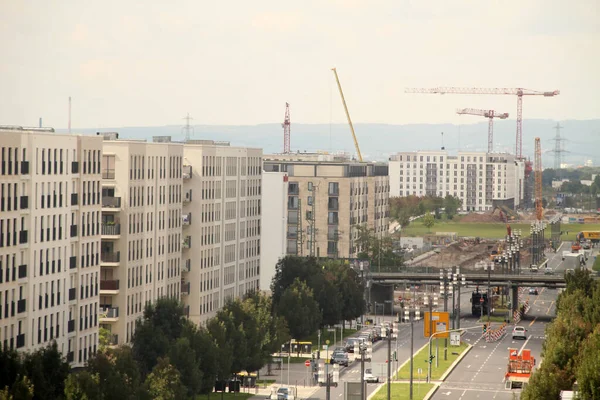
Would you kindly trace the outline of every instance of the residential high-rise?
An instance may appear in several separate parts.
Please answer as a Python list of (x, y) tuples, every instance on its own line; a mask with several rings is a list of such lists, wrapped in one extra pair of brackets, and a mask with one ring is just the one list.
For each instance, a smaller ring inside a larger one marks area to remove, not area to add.
[(185, 143), (183, 166), (184, 170), (183, 215), (189, 220), (183, 231), (183, 253), (182, 299), (189, 311), (189, 318), (196, 323), (204, 323), (210, 318), (230, 299), (244, 296), (249, 291), (259, 290), (261, 221), (261, 175), (262, 149), (231, 147), (228, 142), (218, 142), (207, 140), (193, 140)]
[(471, 152), (460, 152), (456, 155), (450, 155), (445, 151), (420, 151), (416, 152), (399, 152), (391, 158), (389, 163), (391, 196), (398, 197), (411, 195), (420, 196), (436, 196), (443, 197), (450, 195), (460, 198), (462, 202), (462, 211), (484, 211), (491, 210), (494, 205), (502, 205), (512, 208), (519, 207), (523, 199), (524, 192), (525, 168), (524, 162), (516, 159), (514, 155), (499, 153)]
[(102, 221), (101, 270), (100, 290), (101, 326), (110, 331), (112, 345), (130, 342), (135, 331), (136, 320), (142, 317), (146, 305), (153, 303), (160, 297), (180, 298), (181, 285), (183, 225), (187, 223), (186, 215), (182, 214), (183, 191), (183, 143), (171, 143), (170, 137), (155, 137), (153, 142), (138, 140), (120, 140), (117, 133), (102, 133)]
[(98, 319), (100, 255), (101, 179), (100, 169), (102, 146), (101, 137), (56, 134), (52, 129), (9, 127), (0, 127), (0, 342), (5, 347), (21, 350), (34, 350), (56, 341), (58, 348), (73, 366), (83, 366), (85, 362), (97, 349), (98, 337)]
[[(264, 156), (264, 172), (283, 172), (288, 174), (288, 188), (286, 209), (287, 215), (286, 228), (286, 254), (339, 258), (354, 258), (361, 251), (358, 239), (359, 226), (367, 228), (375, 235), (383, 237), (388, 234), (389, 216), (389, 189), (388, 166), (383, 164), (354, 161), (343, 155), (297, 153)], [(280, 222), (274, 221), (275, 226), (263, 227), (266, 229), (280, 231)], [(271, 193), (273, 189), (265, 185), (263, 189), (266, 193)]]

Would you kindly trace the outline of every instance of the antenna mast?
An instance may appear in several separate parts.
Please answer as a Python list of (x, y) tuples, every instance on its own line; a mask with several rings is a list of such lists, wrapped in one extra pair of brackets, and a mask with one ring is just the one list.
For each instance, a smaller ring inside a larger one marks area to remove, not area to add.
[(562, 160), (562, 153), (565, 152), (564, 148), (563, 143), (566, 139), (560, 137), (560, 129), (563, 128), (558, 122), (554, 128), (556, 131), (556, 135), (553, 139), (555, 142), (554, 153), (554, 169), (558, 172), (561, 168)]
[(192, 133), (194, 132), (194, 128), (190, 125), (190, 120), (194, 120), (193, 119), (188, 113), (186, 117), (182, 118), (185, 120), (186, 120), (186, 124), (183, 128), (183, 129), (185, 132), (185, 140), (187, 143), (190, 139), (190, 135), (191, 131)]
[(286, 106), (284, 124), (283, 122), (282, 126), (284, 129), (284, 142), (283, 153), (285, 154), (289, 154), (291, 150), (290, 147), (290, 131), (291, 125), (290, 116), (289, 103), (286, 102)]

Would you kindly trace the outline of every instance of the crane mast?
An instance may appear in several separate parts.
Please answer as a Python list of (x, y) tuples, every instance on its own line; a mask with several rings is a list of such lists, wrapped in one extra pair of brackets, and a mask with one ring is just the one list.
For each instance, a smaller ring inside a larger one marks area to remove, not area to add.
[(481, 116), (485, 117), (489, 119), (488, 128), (488, 153), (493, 152), (493, 118), (497, 118), (504, 119), (508, 118), (509, 114), (507, 113), (498, 113), (493, 110), (486, 110), (467, 108), (462, 109), (457, 109), (457, 114), (461, 115), (465, 114), (472, 115)]
[(289, 103), (286, 102), (286, 107), (285, 114), (284, 123), (282, 123), (282, 127), (284, 128), (284, 142), (283, 153), (285, 154), (289, 154), (290, 152), (290, 131), (291, 125), (290, 116)]
[(534, 161), (535, 187), (535, 200), (536, 220), (541, 221), (543, 217), (542, 190), (542, 171), (541, 148), (541, 142), (539, 137), (535, 137), (535, 157)]
[(343, 104), (347, 118), (351, 131), (358, 159), (361, 163), (363, 160), (362, 155), (359, 146), (353, 125), (351, 119), (346, 102), (344, 96), (339, 78), (337, 73), (336, 68), (331, 68), (334, 73)]

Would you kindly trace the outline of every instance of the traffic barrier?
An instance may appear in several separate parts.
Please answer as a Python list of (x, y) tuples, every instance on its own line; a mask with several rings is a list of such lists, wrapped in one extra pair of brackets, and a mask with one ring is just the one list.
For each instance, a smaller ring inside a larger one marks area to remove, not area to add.
[(507, 327), (506, 323), (504, 323), (497, 329), (488, 329), (485, 335), (485, 338), (486, 342), (495, 342), (501, 339), (506, 333)]

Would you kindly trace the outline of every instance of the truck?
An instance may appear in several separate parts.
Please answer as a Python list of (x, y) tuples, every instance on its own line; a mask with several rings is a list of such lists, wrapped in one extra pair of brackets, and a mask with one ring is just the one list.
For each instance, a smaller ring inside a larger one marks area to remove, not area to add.
[(504, 380), (506, 389), (521, 388), (523, 389), (527, 386), (535, 365), (535, 358), (531, 355), (531, 351), (528, 349), (523, 349), (520, 353), (518, 349), (509, 348), (509, 354), (507, 371)]
[(487, 293), (481, 293), (477, 290), (472, 293), (471, 301), (472, 306), (472, 315), (475, 317), (480, 317), (487, 314), (488, 304), (488, 297)]

